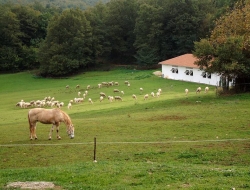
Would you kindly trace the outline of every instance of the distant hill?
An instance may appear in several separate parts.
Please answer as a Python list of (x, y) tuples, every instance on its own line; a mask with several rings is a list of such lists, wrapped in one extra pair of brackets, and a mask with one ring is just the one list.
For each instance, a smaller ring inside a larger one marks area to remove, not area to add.
[(25, 5), (32, 4), (36, 2), (43, 5), (43, 6), (50, 7), (52, 6), (59, 7), (62, 9), (72, 8), (76, 8), (85, 9), (88, 7), (96, 5), (96, 3), (100, 2), (105, 3), (109, 2), (111, 0), (0, 0), (0, 4), (10, 3), (17, 4)]

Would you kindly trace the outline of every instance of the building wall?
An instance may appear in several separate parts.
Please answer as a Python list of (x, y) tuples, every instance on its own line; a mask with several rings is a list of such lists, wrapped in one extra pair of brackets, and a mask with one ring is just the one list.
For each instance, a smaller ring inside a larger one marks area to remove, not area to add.
[[(181, 80), (186, 81), (199, 83), (211, 85), (215, 85), (213, 86), (219, 85), (220, 77), (219, 75), (215, 74), (211, 74), (211, 77), (209, 77), (209, 73), (205, 73), (205, 72), (198, 69), (199, 68), (182, 67), (178, 66), (180, 67), (169, 65), (162, 65), (162, 73), (164, 78), (167, 78), (175, 80)], [(178, 71), (178, 73), (175, 72), (176, 68)], [(193, 72), (193, 76), (191, 73), (191, 70)], [(188, 74), (184, 73), (188, 71)], [(202, 76), (203, 74), (204, 76), (204, 77)], [(172, 70), (175, 69), (174, 71)]]

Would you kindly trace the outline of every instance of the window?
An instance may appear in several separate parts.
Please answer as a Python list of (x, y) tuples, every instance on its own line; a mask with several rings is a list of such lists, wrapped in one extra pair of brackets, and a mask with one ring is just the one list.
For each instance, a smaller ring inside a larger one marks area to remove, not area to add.
[(207, 73), (207, 78), (211, 79), (211, 73)]
[(193, 76), (193, 70), (190, 70), (189, 73), (190, 76)]
[(173, 68), (171, 69), (172, 73), (177, 73), (178, 75), (178, 68)]
[(183, 73), (187, 73), (185, 74), (188, 75), (190, 74), (189, 70), (187, 70)]
[(202, 72), (201, 76), (204, 78), (206, 78), (206, 72)]

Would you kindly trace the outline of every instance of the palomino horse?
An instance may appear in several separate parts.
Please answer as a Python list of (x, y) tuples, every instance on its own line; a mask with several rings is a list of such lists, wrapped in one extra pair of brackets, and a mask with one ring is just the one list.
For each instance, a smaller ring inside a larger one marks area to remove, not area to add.
[(44, 124), (53, 124), (50, 131), (49, 136), (49, 140), (51, 140), (51, 136), (55, 126), (56, 126), (57, 135), (57, 139), (61, 139), (61, 137), (59, 135), (59, 126), (61, 122), (64, 122), (67, 127), (67, 131), (68, 135), (72, 138), (74, 138), (74, 127), (68, 114), (61, 110), (57, 108), (52, 109), (36, 108), (32, 108), (34, 109), (30, 109), (28, 113), (28, 117), (30, 129), (30, 138), (32, 141), (33, 137), (36, 139), (37, 139), (36, 132), (36, 123), (39, 122), (43, 123)]

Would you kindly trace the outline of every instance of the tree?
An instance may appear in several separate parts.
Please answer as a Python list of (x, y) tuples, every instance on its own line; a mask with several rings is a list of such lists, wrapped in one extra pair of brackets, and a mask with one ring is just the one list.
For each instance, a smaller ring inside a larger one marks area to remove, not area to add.
[(199, 60), (196, 64), (202, 69), (206, 71), (217, 73), (222, 75), (226, 82), (223, 87), (228, 90), (229, 86), (229, 81), (233, 78), (239, 79), (237, 80), (242, 82), (242, 79), (249, 79), (250, 69), (250, 24), (250, 1), (246, 2), (243, 1), (235, 5), (234, 9), (223, 16), (216, 22), (216, 25), (209, 38), (203, 39), (199, 42), (195, 42), (195, 49), (193, 53)]
[(46, 38), (39, 49), (39, 53), (40, 67), (39, 71), (42, 76), (63, 76), (71, 74), (85, 68), (93, 62), (92, 54), (93, 54), (91, 47), (92, 47), (92, 30), (90, 24), (87, 20), (82, 10), (76, 9), (70, 9), (65, 11), (60, 15), (55, 15), (49, 24), (48, 28), (48, 32)]
[(18, 18), (16, 16), (7, 6), (0, 6), (0, 58), (0, 70), (3, 71), (13, 71), (19, 71), (19, 68), (21, 64), (22, 58), (18, 56), (21, 51), (22, 47), (22, 44), (20, 39), (21, 33), (19, 27), (20, 27)]
[(136, 35), (136, 39), (134, 45), (137, 51), (135, 56), (137, 60), (137, 63), (141, 65), (150, 66), (155, 65), (159, 60), (160, 48), (162, 29), (162, 11), (163, 11), (161, 7), (157, 5), (152, 5), (145, 3), (144, 3), (140, 5), (140, 6), (137, 19), (136, 20), (135, 28), (134, 31)]
[(128, 60), (131, 61), (131, 59), (135, 53), (135, 50), (133, 46), (135, 40), (135, 36), (134, 32), (135, 22), (137, 15), (137, 11), (138, 7), (137, 0), (112, 0), (106, 4), (107, 8), (107, 16), (105, 19), (105, 24), (107, 28), (106, 39), (109, 43), (107, 48), (110, 48), (110, 53), (108, 57), (119, 62), (123, 62)]

